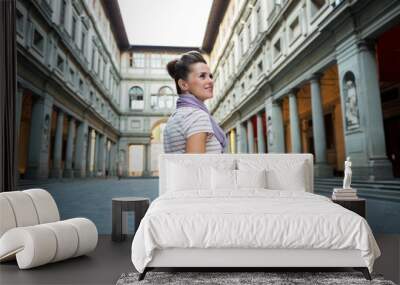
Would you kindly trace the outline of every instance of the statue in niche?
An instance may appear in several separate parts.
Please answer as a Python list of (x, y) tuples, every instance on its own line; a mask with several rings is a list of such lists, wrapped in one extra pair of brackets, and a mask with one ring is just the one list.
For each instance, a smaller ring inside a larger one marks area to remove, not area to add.
[(268, 116), (267, 132), (268, 136), (268, 141), (269, 145), (273, 145), (274, 141), (273, 131), (272, 126), (272, 120), (271, 116)]
[(353, 80), (350, 79), (346, 81), (345, 86), (346, 92), (345, 105), (346, 127), (348, 129), (353, 129), (359, 127), (359, 116), (358, 112), (357, 93), (355, 84)]
[(42, 145), (42, 151), (47, 151), (49, 146), (49, 134), (50, 118), (49, 114), (46, 114), (43, 127), (43, 137), (44, 143)]

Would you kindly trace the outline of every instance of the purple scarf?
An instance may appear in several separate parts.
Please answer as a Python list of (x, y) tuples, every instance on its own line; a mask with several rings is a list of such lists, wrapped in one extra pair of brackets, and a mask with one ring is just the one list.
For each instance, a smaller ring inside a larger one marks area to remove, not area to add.
[(186, 94), (180, 94), (177, 100), (177, 104), (176, 107), (177, 109), (183, 107), (192, 107), (203, 110), (204, 111), (208, 114), (211, 121), (213, 130), (215, 135), (217, 139), (220, 143), (224, 152), (227, 141), (226, 143), (226, 138), (224, 133), (220, 126), (216, 123), (213, 117), (212, 117), (204, 103), (194, 95), (189, 93), (184, 93)]

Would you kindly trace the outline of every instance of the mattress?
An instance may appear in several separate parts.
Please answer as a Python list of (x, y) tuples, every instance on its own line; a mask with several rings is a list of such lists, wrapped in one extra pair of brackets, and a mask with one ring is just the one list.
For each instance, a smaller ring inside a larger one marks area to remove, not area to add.
[(131, 259), (137, 271), (142, 272), (149, 262), (153, 259), (155, 250), (174, 248), (211, 249), (225, 248), (268, 249), (308, 249), (359, 250), (364, 261), (371, 273), (374, 261), (381, 254), (369, 226), (364, 218), (334, 203), (329, 199), (323, 196), (301, 191), (268, 190), (269, 189), (242, 189), (238, 191), (223, 191), (213, 192), (193, 190), (189, 191), (167, 192), (154, 200), (140, 224), (132, 243)]

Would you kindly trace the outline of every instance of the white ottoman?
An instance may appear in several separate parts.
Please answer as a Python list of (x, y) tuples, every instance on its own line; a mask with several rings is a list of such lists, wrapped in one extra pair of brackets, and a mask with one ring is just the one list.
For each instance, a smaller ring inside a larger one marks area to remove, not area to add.
[(54, 200), (48, 192), (42, 189), (31, 189), (31, 190), (7, 192), (0, 193), (0, 214), (1, 218), (0, 229), (0, 262), (16, 259), (20, 269), (26, 269), (86, 254), (92, 251), (96, 248), (98, 240), (98, 234), (97, 229), (94, 223), (88, 219), (84, 218), (76, 218), (60, 221), (58, 210)]

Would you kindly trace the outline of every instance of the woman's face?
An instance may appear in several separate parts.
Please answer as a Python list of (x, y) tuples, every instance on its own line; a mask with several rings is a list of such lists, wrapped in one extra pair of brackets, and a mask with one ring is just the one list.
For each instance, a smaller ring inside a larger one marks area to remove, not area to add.
[(191, 72), (190, 70), (187, 80), (182, 80), (181, 88), (183, 93), (188, 92), (196, 96), (200, 100), (204, 101), (213, 97), (213, 77), (207, 64), (200, 62), (190, 65)]

